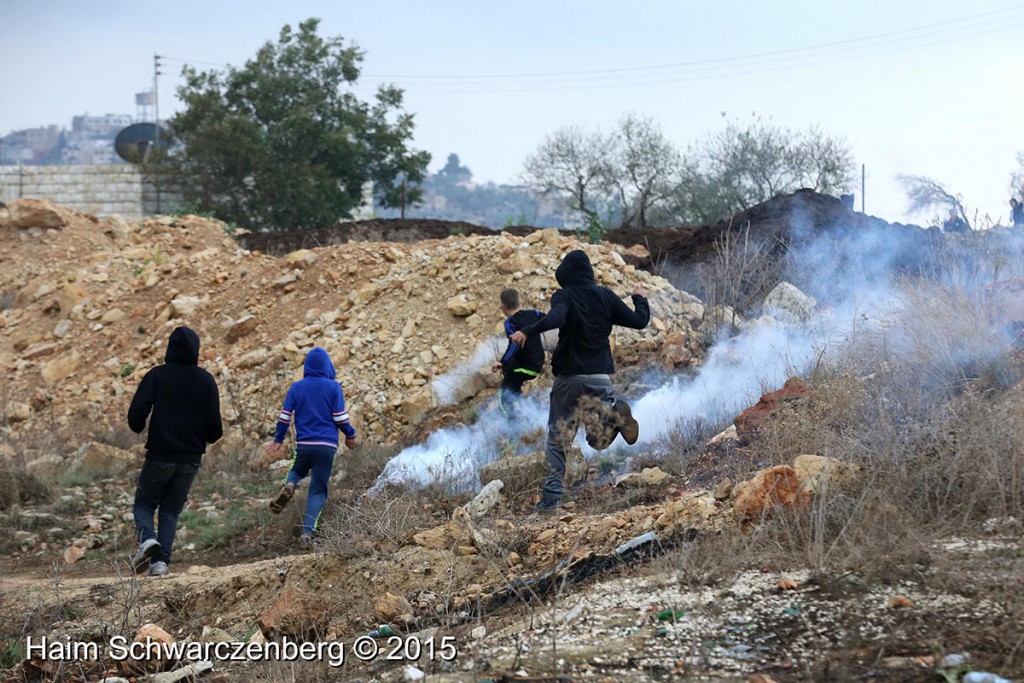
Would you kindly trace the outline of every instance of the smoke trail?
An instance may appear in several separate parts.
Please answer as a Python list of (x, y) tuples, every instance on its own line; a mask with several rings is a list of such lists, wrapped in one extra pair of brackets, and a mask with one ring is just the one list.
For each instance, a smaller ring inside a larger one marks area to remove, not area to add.
[(431, 383), (431, 391), (435, 405), (442, 406), (454, 404), (476, 395), (479, 391), (483, 381), (480, 376), (480, 371), (487, 367), (497, 356), (497, 350), (501, 342), (501, 337), (495, 335), (478, 345), (469, 361), (454, 368), (447, 373), (434, 379)]
[[(967, 364), (973, 360), (993, 358), (1006, 351), (1007, 339), (985, 327), (969, 335), (951, 330), (949, 315), (960, 315), (977, 302), (986, 282), (1024, 275), (1024, 238), (1008, 231), (951, 242), (955, 248), (920, 229), (875, 222), (860, 230), (811, 228), (808, 219), (796, 210), (790, 218), (793, 232), (801, 237), (800, 244), (787, 255), (786, 279), (824, 303), (810, 322), (789, 324), (763, 319), (748, 325), (745, 332), (713, 345), (696, 375), (661, 377), (661, 386), (639, 397), (632, 397), (634, 415), (640, 423), (640, 444), (655, 442), (684, 420), (700, 418), (712, 423), (730, 419), (766, 391), (779, 388), (787, 377), (804, 371), (820, 359), (827, 359), (853, 345), (884, 347), (887, 353), (924, 356), (937, 366)], [(439, 430), (423, 443), (405, 450), (389, 463), (380, 481), (424, 483), (457, 469), (460, 486), (474, 487), (477, 467), (496, 458), (504, 446), (524, 450), (517, 440), (520, 433), (544, 427), (547, 407), (546, 396), (526, 400), (518, 423), (510, 424), (496, 410), (486, 409), (475, 425)], [(928, 311), (927, 292), (900, 290), (897, 279), (904, 274), (927, 275), (932, 283), (966, 295), (958, 311), (942, 309), (941, 301)], [(467, 365), (437, 380), (440, 387), (458, 387), (494, 356), (494, 341), (479, 348)], [(451, 401), (459, 394), (453, 389), (437, 394)], [(594, 453), (577, 437), (586, 455)], [(978, 325), (983, 326), (983, 315), (977, 314)]]

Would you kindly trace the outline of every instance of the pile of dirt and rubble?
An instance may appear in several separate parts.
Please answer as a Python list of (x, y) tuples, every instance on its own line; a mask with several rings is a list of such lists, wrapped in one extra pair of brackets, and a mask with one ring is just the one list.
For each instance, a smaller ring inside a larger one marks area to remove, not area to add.
[[(413, 244), (365, 242), (297, 251), (278, 259), (240, 248), (217, 221), (192, 216), (151, 218), (129, 225), (117, 216), (104, 220), (35, 200), (18, 200), (0, 211), (0, 241), (4, 255), (0, 293), (10, 305), (0, 313), (0, 366), (4, 372), (8, 441), (29, 449), (35, 434), (56, 435), (61, 442), (77, 445), (120, 426), (132, 392), (146, 370), (162, 361), (169, 332), (177, 325), (193, 326), (202, 338), (201, 363), (220, 380), (228, 444), (253, 445), (265, 436), (288, 383), (299, 376), (305, 352), (316, 344), (328, 350), (337, 366), (357, 428), (376, 441), (389, 441), (440, 403), (433, 380), (470, 361), (481, 345), (493, 344), (495, 357), (504, 346), (496, 296), (506, 285), (520, 288), (526, 305), (544, 309), (557, 285), (553, 274), (562, 254), (579, 244), (553, 230), (534, 232), (522, 238), (508, 234), (456, 236)], [(626, 296), (637, 284), (649, 291), (654, 320), (646, 331), (618, 330), (614, 338), (617, 360), (625, 366), (654, 358), (675, 366), (698, 362), (702, 349), (696, 331), (704, 312), (699, 300), (672, 287), (667, 281), (626, 264), (619, 247), (583, 245), (593, 260), (598, 280)], [(499, 378), (485, 367), (472, 375), (460, 398), (492, 390)]]
[[(866, 246), (878, 250), (877, 259), (889, 264), (893, 271), (920, 272), (927, 268), (930, 251), (928, 247), (943, 238), (943, 233), (910, 225), (888, 223), (882, 219), (852, 210), (837, 198), (805, 189), (786, 195), (778, 196), (712, 225), (657, 228), (626, 228), (609, 231), (605, 236), (609, 242), (628, 247), (640, 245), (648, 250), (648, 257), (629, 261), (635, 266), (665, 274), (679, 287), (699, 294), (696, 270), (699, 265), (713, 260), (723, 236), (731, 231), (752, 245), (765, 245), (765, 250), (776, 258), (782, 258), (792, 250), (813, 243), (820, 244), (828, 254), (831, 268), (841, 268), (845, 252), (856, 252), (855, 258), (870, 259), (872, 255), (864, 253)], [(821, 292), (808, 292), (821, 297)]]

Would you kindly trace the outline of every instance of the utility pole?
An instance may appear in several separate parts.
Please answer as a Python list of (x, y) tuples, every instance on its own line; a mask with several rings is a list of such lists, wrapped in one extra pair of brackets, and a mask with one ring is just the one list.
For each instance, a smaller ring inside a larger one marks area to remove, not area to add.
[[(154, 52), (154, 70), (153, 83), (154, 105), (155, 130), (153, 148), (152, 152), (159, 155), (160, 139), (159, 95), (159, 81), (161, 62), (160, 64), (161, 56)], [(160, 186), (159, 173), (154, 174), (154, 186), (156, 201), (156, 213), (160, 214), (161, 208)]]
[(862, 204), (861, 212), (864, 213), (865, 211), (865, 165), (866, 164), (862, 163), (862, 190), (861, 194)]

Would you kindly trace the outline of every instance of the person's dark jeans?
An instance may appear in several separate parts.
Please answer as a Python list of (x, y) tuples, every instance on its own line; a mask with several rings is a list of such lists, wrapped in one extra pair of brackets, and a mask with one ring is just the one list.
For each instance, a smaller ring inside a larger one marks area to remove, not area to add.
[(566, 451), (574, 441), (580, 422), (579, 410), (581, 397), (588, 396), (599, 404), (609, 408), (615, 401), (615, 392), (608, 375), (571, 375), (556, 377), (551, 391), (546, 448), (546, 457), (548, 472), (543, 489), (541, 506), (550, 508), (560, 504), (564, 491), (564, 479), (566, 467)]
[(499, 406), (504, 416), (511, 419), (516, 417), (516, 403), (522, 398), (523, 386), (527, 381), (534, 379), (534, 376), (519, 372), (508, 372), (503, 375), (503, 380), (499, 388)]
[[(136, 489), (133, 511), (138, 543), (155, 538), (161, 547), (154, 560), (169, 563), (179, 516), (183, 509), (190, 489), (199, 468), (199, 464), (160, 461), (147, 457), (144, 462)], [(154, 533), (154, 515), (158, 510), (158, 525)]]

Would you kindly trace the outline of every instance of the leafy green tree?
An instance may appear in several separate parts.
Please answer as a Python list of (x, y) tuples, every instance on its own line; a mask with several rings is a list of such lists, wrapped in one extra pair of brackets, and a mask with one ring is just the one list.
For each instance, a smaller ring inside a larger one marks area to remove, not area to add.
[(322, 37), (317, 34), (319, 19), (311, 18), (299, 24), (296, 30), (285, 24), (276, 43), (268, 41), (243, 67), (201, 72), (187, 66), (182, 72), (186, 82), (177, 91), (186, 108), (168, 122), (172, 133), (171, 150), (163, 164), (174, 187), (188, 200), (224, 220), (260, 230), (308, 229), (337, 221), (360, 203), (361, 187), (366, 180), (373, 180), (378, 203), (389, 208), (402, 202), (402, 180), (406, 180), (405, 197), (407, 204), (421, 199), (421, 184), (431, 155), (408, 148), (413, 132), (413, 116), (402, 109), (403, 91), (391, 85), (380, 86), (372, 102), (361, 101), (350, 89), (359, 79), (363, 50), (339, 37)]

